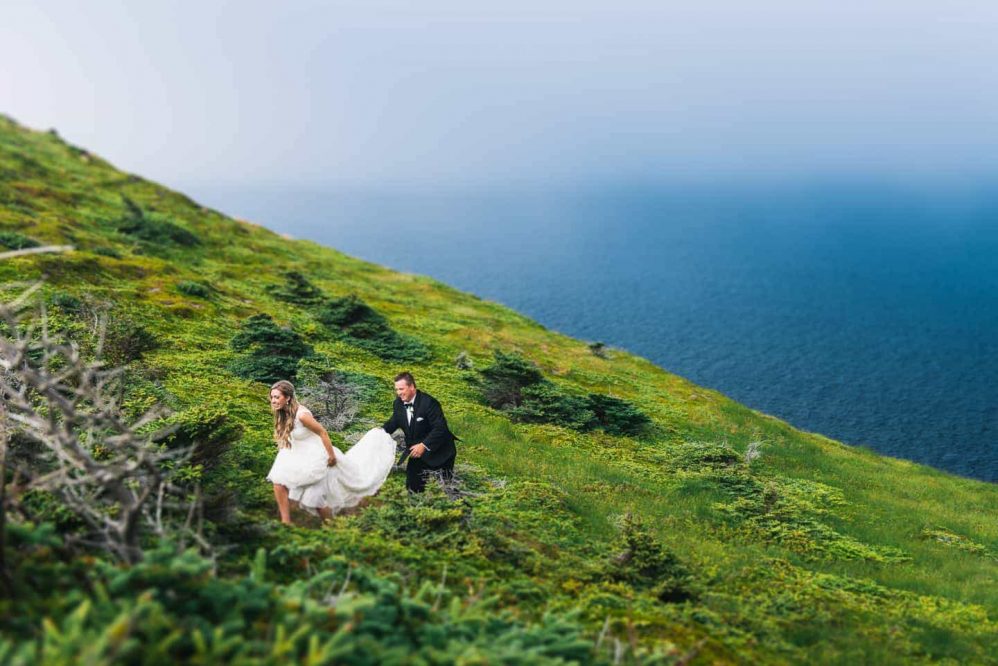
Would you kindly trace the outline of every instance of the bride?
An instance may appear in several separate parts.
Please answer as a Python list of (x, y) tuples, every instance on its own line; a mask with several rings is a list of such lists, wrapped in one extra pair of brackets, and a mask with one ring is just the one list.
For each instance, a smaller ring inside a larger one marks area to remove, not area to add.
[(327, 519), (340, 510), (355, 506), (365, 497), (377, 493), (394, 464), (395, 442), (382, 428), (372, 429), (346, 453), (333, 446), (326, 431), (307, 408), (296, 401), (294, 387), (290, 382), (282, 380), (270, 387), (270, 402), (274, 417), (274, 437), (278, 447), (277, 456), (266, 478), (272, 483), (282, 523), (290, 524), (290, 505), (293, 501), (306, 510)]

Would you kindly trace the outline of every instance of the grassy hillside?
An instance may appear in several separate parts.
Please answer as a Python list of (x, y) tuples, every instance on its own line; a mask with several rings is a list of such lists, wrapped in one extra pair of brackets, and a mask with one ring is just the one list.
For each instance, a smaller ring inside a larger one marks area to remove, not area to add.
[[(318, 663), (558, 663), (998, 663), (998, 488), (802, 432), (622, 351), (599, 352), (509, 310), (429, 279), (390, 270), (220, 214), (151, 182), (129, 175), (52, 134), (31, 131), (0, 117), (0, 245), (71, 244), (76, 251), (0, 261), (0, 284), (45, 278), (36, 300), (46, 305), (47, 326), (93, 351), (94, 312), (110, 313), (105, 358), (127, 367), (121, 389), (131, 416), (156, 403), (230, 443), (219, 460), (190, 468), (219, 510), (208, 514), (216, 561), (149, 539), (144, 561), (129, 570), (103, 554), (63, 546), (64, 537), (78, 527), (53, 501), (37, 500), (31, 515), (11, 515), (9, 543), (17, 596), (0, 601), (0, 661), (70, 663), (82, 655), (101, 661), (170, 663), (175, 659)], [(265, 475), (274, 456), (266, 385), (247, 378), (262, 359), (285, 364), (300, 386), (316, 386), (323, 374), (336, 370), (356, 388), (360, 411), (347, 436), (388, 415), (393, 374), (407, 368), (443, 405), (460, 443), (457, 487), (409, 500), (403, 474), (395, 473), (369, 507), (322, 527), (300, 517), (298, 528), (280, 526)], [(536, 364), (542, 376), (513, 411), (488, 405), (497, 362), (521, 358)], [(267, 341), (239, 349), (230, 343), (261, 313), (297, 334), (308, 349), (286, 358)], [(618, 429), (612, 415), (565, 427), (566, 417), (607, 402), (649, 418)], [(350, 295), (373, 309), (344, 320)], [(371, 329), (396, 332), (388, 340)]]

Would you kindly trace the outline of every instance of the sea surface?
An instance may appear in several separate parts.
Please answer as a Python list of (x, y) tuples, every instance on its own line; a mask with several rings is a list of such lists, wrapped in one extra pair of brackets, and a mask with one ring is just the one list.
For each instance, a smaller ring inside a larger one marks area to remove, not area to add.
[(560, 332), (632, 351), (677, 374), (810, 431), (975, 478), (998, 481), (998, 196), (991, 190), (809, 183), (781, 187), (595, 188), (547, 191), (296, 190), (288, 188), (184, 187), (203, 204), (299, 238), (306, 238), (402, 271), (420, 273), (509, 306)]

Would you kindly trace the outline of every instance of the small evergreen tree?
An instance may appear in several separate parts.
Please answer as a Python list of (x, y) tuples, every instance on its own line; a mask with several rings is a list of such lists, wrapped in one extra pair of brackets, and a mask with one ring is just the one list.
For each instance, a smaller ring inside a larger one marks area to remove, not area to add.
[(161, 216), (155, 215), (147, 215), (134, 201), (127, 197), (122, 197), (126, 210), (124, 215), (116, 221), (116, 225), (119, 231), (152, 245), (173, 244), (188, 247), (197, 245), (201, 242), (196, 235), (184, 228)]
[(159, 342), (153, 334), (140, 324), (127, 317), (118, 316), (108, 318), (105, 326), (102, 351), (104, 357), (109, 364), (117, 366), (125, 365), (142, 358), (144, 354), (155, 349), (159, 346)]
[(199, 282), (185, 280), (178, 283), (176, 287), (177, 291), (188, 296), (209, 300), (213, 294), (213, 289), (209, 286)]
[(244, 354), (230, 365), (230, 369), (236, 374), (250, 380), (271, 384), (281, 379), (293, 380), (296, 374), (298, 362), (304, 357), (312, 353), (312, 348), (291, 328), (278, 326), (268, 314), (257, 314), (247, 319), (241, 330), (230, 342), (230, 346), (233, 350)]
[(387, 319), (354, 294), (345, 297), (325, 301), (319, 309), (316, 316), (331, 332), (347, 341), (380, 357), (385, 360), (403, 362), (420, 362), (429, 359), (429, 352), (421, 342), (409, 336), (403, 335), (392, 329)]
[(483, 398), (488, 405), (497, 409), (508, 409), (520, 406), (523, 401), (523, 388), (545, 381), (540, 369), (532, 362), (519, 355), (495, 350), (493, 364), (481, 370)]
[(284, 272), (285, 283), (275, 291), (275, 296), (284, 301), (299, 305), (309, 306), (321, 303), (325, 297), (322, 291), (308, 280), (302, 273), (296, 271)]
[(599, 394), (589, 394), (588, 399), (588, 405), (595, 416), (596, 426), (611, 434), (634, 436), (644, 431), (651, 423), (649, 417), (640, 411), (632, 404), (624, 400), (607, 395)]
[(590, 430), (596, 426), (596, 418), (589, 406), (587, 398), (567, 393), (549, 382), (544, 381), (523, 388), (521, 392), (521, 405), (510, 410), (510, 414), (515, 420), (539, 423), (552, 423), (581, 431)]
[(607, 565), (607, 572), (612, 579), (630, 584), (637, 589), (645, 589), (651, 591), (660, 601), (677, 602), (695, 598), (694, 579), (691, 573), (676, 556), (654, 537), (645, 527), (628, 515), (624, 520), (621, 537), (622, 549)]
[(12, 250), (18, 250), (38, 247), (39, 243), (34, 239), (17, 232), (9, 231), (0, 231), (0, 246)]

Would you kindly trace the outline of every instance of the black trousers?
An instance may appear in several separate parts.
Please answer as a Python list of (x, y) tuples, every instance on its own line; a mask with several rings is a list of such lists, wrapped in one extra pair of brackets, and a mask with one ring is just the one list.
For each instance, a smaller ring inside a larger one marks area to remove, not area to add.
[(409, 457), (406, 470), (406, 486), (408, 491), (412, 493), (421, 493), (425, 488), (427, 477), (432, 474), (441, 473), (444, 480), (450, 480), (453, 475), (453, 471), (456, 455), (442, 465), (435, 467), (431, 467), (425, 464), (421, 459)]

